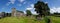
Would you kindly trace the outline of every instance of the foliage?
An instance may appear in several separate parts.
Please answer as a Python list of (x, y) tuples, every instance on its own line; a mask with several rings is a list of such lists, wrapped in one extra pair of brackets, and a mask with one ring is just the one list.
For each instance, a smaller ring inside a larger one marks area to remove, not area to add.
[(50, 23), (51, 22), (49, 18), (45, 16), (45, 18), (44, 18), (46, 23)]
[(56, 13), (53, 14), (55, 15), (60, 15), (60, 13), (56, 12)]
[(6, 15), (5, 13), (6, 17), (11, 17), (11, 13), (6, 13)]
[(0, 17), (0, 19), (3, 18), (7, 17), (11, 17), (11, 13), (9, 13), (1, 12)]
[(26, 10), (27, 16), (29, 15), (33, 15), (32, 14), (30, 10)]
[(51, 12), (49, 12), (50, 10), (47, 4), (46, 2), (46, 4), (43, 2), (37, 1), (39, 2), (35, 3), (34, 7), (36, 12), (40, 14), (38, 15), (47, 15)]

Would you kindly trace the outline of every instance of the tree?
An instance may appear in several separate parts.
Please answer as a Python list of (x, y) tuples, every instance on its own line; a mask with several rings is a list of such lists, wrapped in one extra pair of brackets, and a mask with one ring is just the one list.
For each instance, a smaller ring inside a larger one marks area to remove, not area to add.
[(6, 17), (11, 17), (11, 13), (6, 13)]
[(30, 10), (26, 10), (27, 16), (32, 15), (31, 11)]
[(56, 12), (55, 11), (54, 15), (60, 15), (60, 13)]
[(35, 11), (40, 15), (37, 15), (42, 17), (42, 15), (45, 16), (45, 15), (49, 15), (50, 11), (49, 7), (48, 7), (47, 3), (41, 2), (43, 1), (38, 1), (38, 2), (34, 4)]

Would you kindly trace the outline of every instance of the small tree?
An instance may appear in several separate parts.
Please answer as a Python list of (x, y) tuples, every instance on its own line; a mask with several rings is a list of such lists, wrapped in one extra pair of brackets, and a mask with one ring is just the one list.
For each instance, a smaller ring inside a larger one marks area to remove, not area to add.
[(6, 13), (6, 17), (11, 17), (11, 13)]
[(26, 10), (27, 16), (32, 15), (31, 11), (30, 10)]

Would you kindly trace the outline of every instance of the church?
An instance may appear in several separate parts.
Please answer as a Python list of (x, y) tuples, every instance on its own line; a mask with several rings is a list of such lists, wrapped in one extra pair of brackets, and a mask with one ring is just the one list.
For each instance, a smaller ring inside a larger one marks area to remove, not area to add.
[(16, 8), (12, 8), (12, 12), (11, 13), (13, 17), (17, 17), (24, 16), (25, 15), (23, 11), (16, 10)]

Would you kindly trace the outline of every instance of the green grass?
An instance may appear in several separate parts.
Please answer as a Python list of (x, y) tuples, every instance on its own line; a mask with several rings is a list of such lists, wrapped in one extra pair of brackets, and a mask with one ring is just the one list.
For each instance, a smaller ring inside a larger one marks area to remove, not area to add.
[(51, 22), (52, 23), (60, 23), (60, 17), (51, 16), (50, 18)]
[[(8, 17), (0, 19), (0, 23), (45, 23), (45, 19), (38, 21), (37, 21), (35, 17), (18, 17), (20, 18), (14, 17)], [(50, 16), (49, 17), (51, 21), (51, 23), (60, 23), (60, 17)]]
[(8, 17), (0, 19), (0, 23), (44, 23), (44, 21), (37, 21), (34, 16), (33, 18), (31, 17), (18, 17), (20, 18), (14, 17)]

